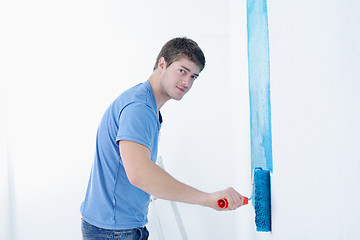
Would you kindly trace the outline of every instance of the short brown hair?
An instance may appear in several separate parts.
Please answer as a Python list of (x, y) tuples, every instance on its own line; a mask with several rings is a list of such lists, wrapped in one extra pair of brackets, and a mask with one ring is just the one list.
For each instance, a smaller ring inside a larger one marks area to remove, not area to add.
[(180, 38), (175, 38), (168, 41), (162, 48), (158, 56), (153, 70), (156, 70), (158, 65), (159, 59), (163, 56), (167, 64), (167, 67), (173, 63), (181, 58), (186, 58), (193, 62), (200, 67), (201, 72), (205, 66), (205, 57), (202, 51), (196, 42), (186, 37)]

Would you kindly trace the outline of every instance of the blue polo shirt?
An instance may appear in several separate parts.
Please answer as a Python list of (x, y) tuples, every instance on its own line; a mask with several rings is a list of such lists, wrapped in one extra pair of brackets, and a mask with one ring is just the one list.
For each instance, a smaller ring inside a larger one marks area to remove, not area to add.
[(150, 195), (130, 183), (127, 177), (119, 151), (118, 141), (123, 140), (128, 140), (136, 142), (145, 146), (151, 150), (151, 160), (156, 163), (158, 144), (158, 137), (161, 126), (162, 120), (160, 112), (158, 113), (155, 98), (149, 80), (131, 88), (120, 95), (109, 107), (104, 114), (97, 131), (96, 144), (96, 150), (85, 199), (81, 206), (81, 213), (84, 220), (91, 224), (100, 228), (121, 230), (124, 229), (131, 229), (145, 226), (147, 223), (148, 206), (150, 201)]

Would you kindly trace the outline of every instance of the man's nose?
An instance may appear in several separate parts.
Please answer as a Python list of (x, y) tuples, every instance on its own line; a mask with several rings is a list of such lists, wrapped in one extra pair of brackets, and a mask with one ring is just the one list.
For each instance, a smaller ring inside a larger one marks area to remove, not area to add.
[(191, 85), (192, 78), (190, 77), (184, 77), (183, 80), (183, 86), (187, 88), (189, 88)]

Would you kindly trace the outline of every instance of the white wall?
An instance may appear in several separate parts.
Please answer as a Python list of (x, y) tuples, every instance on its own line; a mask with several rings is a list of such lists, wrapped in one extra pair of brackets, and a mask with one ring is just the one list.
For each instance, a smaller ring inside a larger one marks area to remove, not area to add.
[(358, 72), (360, 51), (359, 39), (360, 35), (359, 18), (360, 5), (358, 1), (346, 1), (333, 0), (329, 1), (269, 1), (269, 16), (271, 71), (271, 81), (274, 161), (273, 190), (273, 239), (357, 239), (358, 235), (360, 191), (358, 185), (360, 181), (360, 146), (359, 142), (360, 130), (359, 124), (360, 120), (359, 98), (360, 85)]
[[(9, 132), (7, 142), (1, 137), (1, 162), (0, 171), (10, 177), (2, 177), (0, 211), (8, 214), (1, 214), (0, 238), (8, 240), (47, 239), (49, 234), (55, 239), (80, 239), (80, 217), (79, 208), (84, 196), (92, 162), (97, 125), (106, 107), (119, 93), (149, 76), (159, 49), (169, 38), (186, 35), (197, 41), (207, 56), (207, 66), (188, 95), (180, 102), (169, 102), (162, 109), (164, 120), (159, 149), (167, 170), (180, 180), (206, 191), (215, 191), (231, 185), (246, 195), (251, 193), (250, 174), (249, 115), (246, 39), (246, 1), (240, 1), (142, 1), (69, 1), (53, 2), (36, 0), (32, 1), (2, 2), (0, 8), (1, 36), (1, 81), (5, 80), (8, 95), (6, 106), (0, 105), (3, 113), (7, 107), (6, 122), (3, 117), (1, 130)], [(355, 185), (360, 182), (359, 165), (359, 88), (356, 67), (359, 61), (359, 3), (350, 0), (346, 5), (339, 0), (325, 1), (268, 1), (269, 19), (274, 172), (272, 180), (273, 214), (273, 234), (260, 234), (255, 232), (253, 207), (248, 206), (233, 212), (218, 212), (200, 207), (182, 204), (178, 205), (189, 239), (355, 239), (360, 194)], [(169, 205), (163, 201), (158, 201), (160, 217), (164, 220), (166, 239), (181, 239)], [(151, 226), (154, 240), (157, 235), (155, 227)], [(152, 211), (150, 218), (155, 219)]]

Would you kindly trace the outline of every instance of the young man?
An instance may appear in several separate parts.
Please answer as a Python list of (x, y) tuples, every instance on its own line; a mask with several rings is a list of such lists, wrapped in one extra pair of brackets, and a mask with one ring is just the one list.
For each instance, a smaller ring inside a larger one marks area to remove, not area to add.
[(105, 236), (132, 239), (148, 239), (148, 232), (146, 228), (148, 208), (150, 200), (150, 194), (162, 199), (204, 206), (220, 210), (216, 202), (220, 199), (226, 198), (228, 202), (227, 210), (233, 210), (242, 205), (244, 197), (232, 188), (212, 193), (205, 193), (180, 182), (175, 179), (155, 163), (157, 158), (158, 136), (162, 122), (160, 108), (170, 99), (180, 100), (191, 88), (193, 83), (205, 66), (205, 58), (203, 52), (193, 40), (186, 38), (175, 38), (165, 44), (157, 58), (154, 70), (149, 80), (130, 89), (121, 94), (110, 106), (105, 113), (98, 128), (96, 146), (96, 152), (85, 199), (81, 206), (83, 240), (98, 239)]

